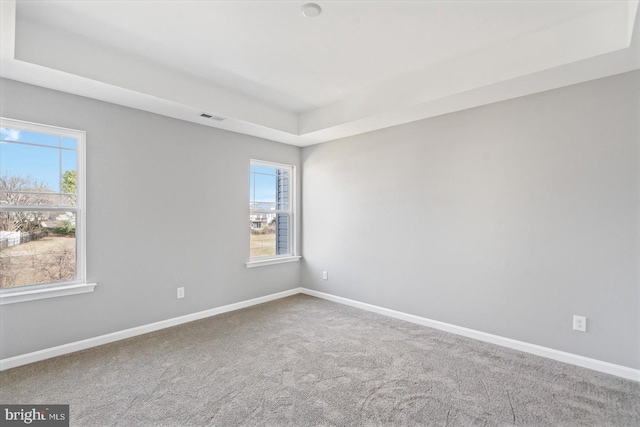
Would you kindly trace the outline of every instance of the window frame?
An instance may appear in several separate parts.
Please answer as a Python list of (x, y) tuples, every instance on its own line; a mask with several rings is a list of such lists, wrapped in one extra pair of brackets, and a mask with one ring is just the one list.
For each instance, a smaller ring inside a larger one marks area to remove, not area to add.
[[(13, 288), (0, 289), (0, 305), (9, 304), (82, 293), (93, 292), (97, 283), (86, 283), (86, 197), (86, 132), (84, 131), (0, 117), (0, 127), (22, 130), (28, 132), (35, 132), (62, 137), (76, 138), (76, 188), (77, 196), (75, 209), (76, 213), (75, 237), (76, 241), (76, 279), (58, 282), (40, 284), (26, 285)], [(48, 211), (63, 210), (62, 205), (53, 209), (36, 206), (21, 206), (10, 208), (0, 206), (0, 211), (19, 210), (27, 210), (31, 209)]]
[[(280, 169), (285, 169), (289, 171), (289, 191), (288, 198), (289, 209), (281, 212), (289, 215), (289, 221), (290, 223), (288, 241), (289, 253), (280, 255), (266, 256), (251, 258), (251, 252), (249, 246), (249, 257), (245, 264), (249, 268), (298, 261), (301, 257), (297, 255), (296, 234), (297, 236), (296, 217), (296, 190), (297, 186), (296, 169), (296, 165), (285, 164), (255, 159), (250, 159), (249, 164), (248, 175), (251, 180), (251, 166), (257, 166)], [(254, 213), (265, 213), (268, 211), (255, 209), (251, 209), (251, 196), (249, 202), (249, 217)], [(278, 214), (277, 208), (275, 211), (269, 211)], [(248, 241), (250, 247), (250, 235)]]

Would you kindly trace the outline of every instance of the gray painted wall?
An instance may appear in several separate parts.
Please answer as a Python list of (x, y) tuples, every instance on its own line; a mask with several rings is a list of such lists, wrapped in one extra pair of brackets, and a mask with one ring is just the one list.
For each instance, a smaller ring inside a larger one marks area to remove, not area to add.
[[(303, 285), (313, 289), (441, 321), (640, 369), (640, 212), (640, 72), (633, 72), (305, 148), (303, 152)], [(572, 332), (573, 314), (588, 316), (588, 333)], [(323, 270), (329, 271), (329, 281), (321, 280)]]
[[(300, 166), (300, 148), (198, 125), (111, 104), (7, 80), (0, 80), (1, 99), (0, 112), (5, 117), (83, 130), (87, 132), (88, 281), (100, 284), (94, 293), (2, 306), (0, 310), (0, 358), (5, 358), (286, 290), (299, 286), (300, 262), (249, 269), (244, 265), (249, 253), (248, 200), (249, 188), (248, 167), (251, 158)], [(176, 300), (177, 286), (185, 286), (186, 299)]]
[[(614, 363), (640, 368), (640, 75), (635, 72), (301, 149), (7, 80), (0, 80), (2, 116), (86, 130), (88, 178), (88, 280), (100, 283), (95, 293), (3, 306), (0, 310), (0, 359), (285, 290), (301, 285), (349, 298)], [(247, 225), (248, 161), (255, 158), (302, 166), (304, 195), (303, 252), (306, 261), (246, 270), (249, 232)], [(587, 334), (571, 331), (573, 313), (589, 317)], [(184, 241), (184, 223), (200, 237), (189, 244)], [(175, 299), (176, 286), (186, 286), (186, 299)], [(329, 281), (321, 281), (321, 270), (329, 270)]]

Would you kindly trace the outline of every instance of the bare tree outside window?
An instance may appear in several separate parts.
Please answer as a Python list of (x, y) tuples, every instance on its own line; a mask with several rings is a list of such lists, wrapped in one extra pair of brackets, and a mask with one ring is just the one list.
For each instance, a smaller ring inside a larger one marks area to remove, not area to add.
[[(38, 181), (30, 175), (22, 176), (5, 173), (0, 176), (0, 205), (25, 206), (31, 206), (54, 205), (56, 195), (46, 193), (53, 193), (53, 190), (47, 187), (43, 181)], [(9, 211), (0, 216), (0, 229), (4, 231), (23, 231), (27, 232), (39, 228), (42, 221), (48, 218), (48, 214), (44, 212)]]
[[(76, 258), (75, 215), (60, 214), (56, 212), (36, 212), (22, 211), (18, 219), (9, 217), (14, 212), (0, 212), (0, 221), (3, 225), (0, 231), (0, 288), (8, 288), (29, 285), (67, 281), (75, 279), (76, 275)], [(22, 225), (26, 218), (37, 218), (27, 226), (18, 231), (14, 221), (18, 220)]]

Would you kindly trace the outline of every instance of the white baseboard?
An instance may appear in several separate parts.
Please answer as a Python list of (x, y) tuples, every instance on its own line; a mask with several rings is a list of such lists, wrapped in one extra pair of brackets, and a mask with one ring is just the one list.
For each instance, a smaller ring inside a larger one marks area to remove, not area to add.
[(116, 332), (37, 351), (0, 360), (0, 371), (51, 358), (121, 340), (193, 321), (240, 309), (301, 293), (301, 287), (289, 290), (219, 307), (153, 323)]
[(305, 288), (301, 288), (301, 293), (376, 313), (425, 326), (506, 347), (574, 365), (632, 380), (640, 381), (640, 370), (585, 357), (549, 348), (475, 330), (438, 321), (393, 310)]
[(295, 288), (289, 290), (174, 318), (95, 337), (26, 354), (0, 360), (0, 371), (59, 356), (144, 334), (166, 328), (259, 304), (301, 293), (410, 322), (525, 352), (632, 380), (640, 381), (640, 370), (585, 357), (537, 345), (511, 339), (389, 309), (305, 288)]

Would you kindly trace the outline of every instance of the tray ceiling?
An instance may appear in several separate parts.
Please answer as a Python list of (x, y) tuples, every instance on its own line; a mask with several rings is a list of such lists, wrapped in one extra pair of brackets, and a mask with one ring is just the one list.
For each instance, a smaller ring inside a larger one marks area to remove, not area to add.
[[(137, 108), (193, 122), (301, 146), (317, 143), (640, 68), (638, 33), (633, 31), (638, 11), (638, 1), (543, 1), (508, 1), (340, 1), (318, 1), (323, 13), (312, 20), (301, 15), (302, 2), (292, 1), (39, 1), (1, 2), (1, 73), (4, 77)], [(225, 119), (221, 121), (199, 117), (202, 112)]]

